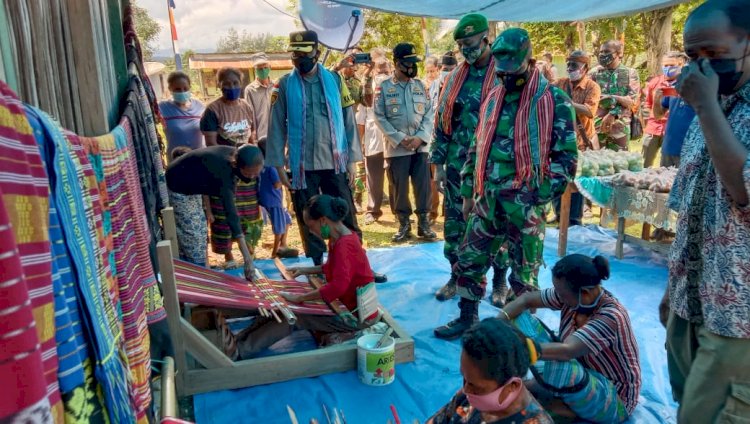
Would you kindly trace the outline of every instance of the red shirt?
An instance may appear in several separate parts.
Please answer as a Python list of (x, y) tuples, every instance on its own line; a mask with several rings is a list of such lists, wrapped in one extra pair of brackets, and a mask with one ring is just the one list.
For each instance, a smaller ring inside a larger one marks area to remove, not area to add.
[(541, 290), (542, 303), (548, 308), (561, 311), (560, 337), (563, 341), (569, 337), (578, 337), (589, 349), (589, 353), (577, 359), (585, 366), (600, 373), (615, 385), (619, 396), (629, 413), (633, 412), (637, 404), (641, 385), (641, 379), (638, 347), (627, 311), (621, 303), (606, 290), (596, 309), (584, 325), (578, 329), (575, 322), (575, 311), (563, 303), (553, 288)]
[(327, 302), (338, 299), (351, 311), (357, 308), (356, 289), (374, 281), (374, 276), (365, 252), (357, 235), (353, 232), (352, 234), (340, 237), (336, 242), (329, 242), (329, 252), (327, 260), (322, 266), (326, 279), (326, 284), (320, 288), (321, 297)]
[(658, 136), (663, 136), (665, 129), (668, 116), (666, 115), (659, 119), (653, 119), (653, 111), (654, 93), (657, 89), (669, 87), (673, 86), (674, 81), (667, 81), (665, 75), (661, 75), (651, 79), (647, 84), (646, 91), (646, 101), (645, 105), (650, 117), (647, 119), (646, 124), (645, 133)]

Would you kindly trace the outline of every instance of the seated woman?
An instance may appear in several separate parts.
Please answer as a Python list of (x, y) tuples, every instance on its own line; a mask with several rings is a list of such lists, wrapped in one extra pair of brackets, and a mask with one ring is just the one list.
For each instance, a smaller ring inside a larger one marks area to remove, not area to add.
[(536, 361), (536, 352), (528, 346), (534, 343), (509, 324), (499, 319), (485, 319), (465, 332), (462, 339), (463, 348), (460, 360), (460, 370), (464, 379), (463, 388), (443, 407), (426, 424), (440, 424), (465, 423), (474, 424), (529, 423), (550, 424), (554, 422), (524, 385), (522, 378), (527, 374), (530, 365)]
[[(308, 301), (322, 300), (329, 302), (338, 299), (352, 312), (357, 308), (357, 289), (373, 282), (374, 277), (367, 257), (357, 234), (350, 230), (343, 222), (348, 213), (348, 203), (343, 199), (323, 194), (311, 197), (302, 212), (305, 223), (313, 234), (329, 241), (327, 262), (320, 266), (288, 269), (294, 277), (309, 274), (324, 274), (327, 282), (324, 286), (301, 295), (281, 292), (281, 295), (290, 302), (301, 303)], [(242, 359), (251, 358), (277, 341), (291, 334), (294, 329), (309, 330), (318, 333), (339, 333), (353, 332), (367, 327), (372, 324), (367, 321), (358, 325), (343, 320), (338, 316), (297, 315), (297, 322), (295, 327), (269, 319), (257, 318), (260, 324), (255, 324), (238, 334), (237, 339), (239, 354)]]
[[(554, 288), (526, 293), (505, 306), (499, 317), (510, 320), (527, 336), (535, 339), (540, 345), (540, 364), (531, 370), (536, 378), (527, 385), (549, 412), (565, 417), (581, 419), (596, 423), (617, 423), (626, 421), (637, 405), (641, 382), (638, 347), (627, 311), (613, 295), (601, 287), (601, 281), (610, 277), (609, 262), (601, 255), (594, 258), (574, 253), (565, 257), (556, 263), (552, 270)], [(533, 308), (547, 308), (561, 311), (560, 330), (560, 341), (556, 341), (541, 323), (527, 311)]]

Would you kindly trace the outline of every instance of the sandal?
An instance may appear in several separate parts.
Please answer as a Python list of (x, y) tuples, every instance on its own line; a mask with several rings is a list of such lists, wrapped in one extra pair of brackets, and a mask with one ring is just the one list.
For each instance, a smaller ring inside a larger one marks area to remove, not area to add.
[(239, 267), (238, 263), (234, 260), (231, 260), (224, 263), (223, 268), (225, 270), (231, 270), (239, 268)]

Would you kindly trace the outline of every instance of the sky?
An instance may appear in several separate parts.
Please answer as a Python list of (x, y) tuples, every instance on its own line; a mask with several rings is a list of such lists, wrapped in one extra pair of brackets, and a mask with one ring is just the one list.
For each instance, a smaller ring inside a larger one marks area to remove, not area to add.
[[(241, 32), (245, 30), (252, 33), (270, 33), (274, 35), (286, 35), (296, 30), (294, 20), (277, 11), (261, 0), (174, 0), (176, 5), (175, 17), (180, 50), (184, 52), (189, 49), (197, 51), (214, 51), (219, 38), (225, 34), (231, 26)], [(136, 0), (137, 4), (147, 10), (152, 18), (160, 24), (162, 29), (157, 45), (157, 55), (171, 54), (171, 39), (167, 8), (167, 0)], [(286, 0), (267, 0), (286, 12)]]

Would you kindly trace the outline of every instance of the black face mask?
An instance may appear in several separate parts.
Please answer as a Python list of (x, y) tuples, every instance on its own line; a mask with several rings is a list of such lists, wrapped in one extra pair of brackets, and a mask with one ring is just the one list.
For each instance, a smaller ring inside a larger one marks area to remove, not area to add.
[[(745, 71), (737, 71), (736, 68), (738, 60), (742, 59), (741, 68), (744, 68), (745, 59), (749, 54), (745, 54), (740, 58), (714, 59), (709, 59), (710, 65), (717, 74), (719, 78), (719, 94), (724, 95), (729, 95), (734, 93), (737, 85), (742, 78)], [(747, 50), (748, 42), (746, 42), (745, 51)]]
[(304, 56), (297, 58), (293, 59), (294, 67), (302, 74), (306, 74), (310, 72), (315, 67), (317, 60), (313, 57)]
[(530, 70), (528, 66), (524, 72), (510, 74), (506, 73), (497, 73), (498, 77), (502, 80), (504, 86), (507, 91), (518, 91), (523, 89), (528, 80), (530, 74)]
[(414, 63), (414, 65), (410, 67), (406, 67), (403, 63), (399, 63), (398, 66), (400, 71), (404, 73), (408, 78), (413, 78), (417, 76), (418, 69), (416, 65)]
[(603, 54), (598, 55), (598, 61), (600, 65), (604, 66), (608, 66), (613, 62), (615, 58), (613, 53), (607, 53)]

